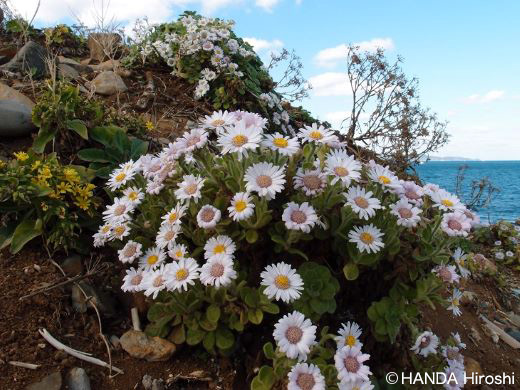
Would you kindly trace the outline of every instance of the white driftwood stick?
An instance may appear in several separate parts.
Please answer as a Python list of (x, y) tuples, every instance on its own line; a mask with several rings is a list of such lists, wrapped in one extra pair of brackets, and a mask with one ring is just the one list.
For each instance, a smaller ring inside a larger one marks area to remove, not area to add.
[(40, 367), (42, 365), (28, 363), (16, 361), (9, 361), (8, 364), (11, 364), (9, 365), (25, 368), (32, 369), (34, 370)]
[(56, 339), (45, 329), (40, 329), (39, 332), (46, 341), (54, 347), (59, 350), (61, 350), (77, 358), (103, 367), (110, 368), (120, 374), (124, 373), (122, 370), (114, 366), (111, 366), (107, 363), (101, 360), (91, 356), (90, 354), (75, 350), (63, 344)]
[(141, 327), (140, 322), (138, 311), (136, 307), (133, 307), (131, 310), (131, 314), (133, 329), (137, 331), (141, 331)]
[(489, 320), (484, 316), (482, 315), (480, 316), (486, 325), (490, 330), (494, 332), (506, 343), (514, 349), (520, 349), (520, 342), (519, 342), (495, 324)]

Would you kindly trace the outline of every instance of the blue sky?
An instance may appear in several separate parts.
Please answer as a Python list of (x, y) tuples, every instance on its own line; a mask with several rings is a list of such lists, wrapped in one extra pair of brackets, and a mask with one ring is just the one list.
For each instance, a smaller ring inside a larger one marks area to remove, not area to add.
[[(460, 156), (484, 159), (520, 159), (520, 78), (518, 74), (520, 61), (518, 16), (520, 12), (520, 1), (461, 0), (457, 1), (409, 0), (373, 1), (327, 0), (112, 0), (108, 12), (125, 24), (130, 24), (138, 17), (148, 16), (152, 22), (171, 20), (184, 10), (195, 9), (207, 15), (236, 20), (235, 31), (242, 37), (254, 38), (258, 53), (265, 58), (269, 51), (284, 47), (295, 50), (304, 62), (304, 75), (315, 85), (310, 97), (302, 105), (321, 119), (338, 124), (349, 108), (349, 98), (344, 75), (345, 69), (341, 45), (359, 42), (369, 49), (382, 44), (391, 58), (398, 54), (405, 58), (404, 69), (408, 75), (419, 77), (421, 102), (450, 122), (448, 130), (452, 135), (451, 143), (437, 154), (445, 156)], [(71, 22), (73, 13), (88, 24), (92, 19), (92, 2), (88, 0), (43, 0), (36, 19), (37, 25), (50, 25), (60, 22)], [(13, 2), (22, 14), (32, 16), (37, 0), (17, 0)], [(102, 0), (93, 0), (99, 9)]]

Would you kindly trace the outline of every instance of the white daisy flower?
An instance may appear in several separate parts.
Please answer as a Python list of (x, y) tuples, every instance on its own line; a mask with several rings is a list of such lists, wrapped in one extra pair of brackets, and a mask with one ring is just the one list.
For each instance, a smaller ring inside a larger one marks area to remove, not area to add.
[(437, 185), (432, 183), (428, 183), (424, 185), (423, 188), (425, 194), (431, 197), (433, 194), (441, 190), (441, 188)]
[(256, 150), (262, 140), (262, 129), (255, 127), (247, 127), (245, 121), (243, 120), (237, 122), (232, 126), (227, 128), (227, 130), (221, 133), (218, 140), (218, 145), (222, 147), (221, 154), (233, 153), (237, 153), (239, 161), (243, 156), (247, 157), (248, 153), (248, 150)]
[(504, 260), (505, 256), (503, 252), (499, 251), (500, 252), (495, 253), (495, 258), (498, 260)]
[(175, 195), (178, 200), (188, 200), (194, 199), (196, 204), (201, 197), (201, 190), (203, 186), (205, 179), (199, 176), (189, 175), (185, 175), (182, 182), (178, 184), (179, 189), (175, 190)]
[(246, 192), (239, 192), (234, 195), (231, 201), (231, 206), (227, 208), (230, 215), (234, 221), (238, 221), (248, 219), (254, 212), (255, 205), (252, 201), (252, 197)]
[(113, 191), (117, 190), (123, 186), (128, 182), (132, 180), (136, 172), (135, 167), (132, 167), (128, 169), (122, 168), (115, 169), (111, 174), (109, 179), (107, 183), (108, 187)]
[(287, 390), (325, 390), (326, 386), (325, 379), (320, 370), (317, 366), (313, 364), (302, 363), (298, 363), (294, 365), (288, 375), (289, 382), (288, 385)]
[(297, 311), (293, 311), (293, 312), (284, 316), (276, 323), (273, 336), (279, 349), (290, 359), (298, 359), (298, 361), (303, 361), (307, 359), (307, 356), (310, 352), (310, 347), (316, 343), (315, 338), (316, 326), (312, 325), (311, 321), (305, 318), (303, 314)]
[(128, 187), (123, 191), (123, 195), (124, 195), (123, 199), (133, 206), (134, 208), (139, 205), (144, 198), (144, 194), (141, 190), (136, 187)]
[(142, 282), (144, 277), (143, 274), (143, 270), (136, 269), (132, 267), (126, 271), (126, 275), (123, 279), (123, 284), (121, 289), (126, 292), (137, 292), (143, 290), (143, 286)]
[(263, 292), (270, 299), (281, 300), (286, 303), (288, 303), (297, 299), (301, 296), (301, 290), (303, 290), (303, 281), (298, 273), (288, 264), (281, 262), (281, 263), (266, 266), (265, 270), (260, 275), (262, 279), (261, 285), (266, 287)]
[(369, 168), (368, 175), (372, 181), (380, 184), (384, 187), (385, 191), (396, 193), (402, 192), (402, 187), (396, 175), (387, 167), (377, 164), (372, 160), (368, 164)]
[(175, 207), (171, 209), (172, 210), (162, 217), (163, 222), (162, 223), (162, 224), (173, 225), (178, 225), (181, 223), (181, 219), (185, 214), (185, 212), (187, 208), (186, 206), (179, 203), (175, 205)]
[(180, 228), (179, 225), (173, 224), (162, 224), (156, 237), (156, 244), (159, 248), (163, 249), (167, 247), (170, 248), (175, 244), (175, 240), (177, 236), (180, 232)]
[(302, 139), (302, 142), (310, 142), (327, 143), (334, 140), (334, 134), (332, 130), (324, 128), (322, 125), (318, 125), (317, 123), (313, 123), (312, 126), (304, 126), (304, 128), (300, 128), (298, 136)]
[(130, 228), (127, 222), (115, 225), (114, 225), (111, 231), (111, 234), (109, 238), (111, 240), (115, 239), (119, 240), (123, 240), (122, 239), (130, 234)]
[(347, 152), (341, 148), (337, 150), (333, 150), (326, 155), (325, 166), (325, 173), (333, 178), (331, 182), (334, 185), (337, 181), (341, 182), (343, 186), (348, 187), (352, 181), (358, 181), (361, 177), (361, 165), (353, 156), (349, 156)]
[(165, 259), (165, 253), (158, 247), (151, 247), (145, 252), (144, 256), (141, 257), (139, 261), (139, 267), (146, 270), (156, 269)]
[(94, 242), (94, 246), (97, 247), (103, 246), (107, 241), (111, 239), (113, 226), (110, 224), (106, 223), (99, 228), (98, 232), (93, 235)]
[(374, 385), (369, 381), (371, 380), (356, 380), (356, 381), (345, 383), (339, 383), (338, 385), (338, 389), (341, 390), (372, 390), (374, 389)]
[(460, 278), (461, 277), (457, 274), (455, 266), (451, 265), (446, 265), (442, 264), (440, 265), (435, 267), (432, 271), (434, 273), (445, 283), (448, 284), (458, 283)]
[(349, 233), (349, 242), (356, 244), (359, 251), (361, 252), (376, 253), (380, 251), (384, 246), (384, 244), (381, 238), (384, 234), (376, 227), (371, 224), (360, 227), (354, 227)]
[(452, 311), (455, 316), (460, 316), (462, 313), (460, 309), (460, 300), (462, 296), (463, 295), (461, 291), (455, 288), (453, 291), (452, 295), (449, 299), (450, 304), (447, 309)]
[(460, 335), (458, 332), (452, 332), (451, 335), (453, 338), (456, 344), (456, 346), (460, 348), (460, 349), (464, 349), (466, 348), (466, 344), (462, 342)]
[(234, 243), (231, 238), (225, 235), (220, 235), (215, 237), (210, 238), (206, 243), (204, 247), (205, 253), (204, 255), (205, 259), (209, 259), (215, 255), (224, 254), (233, 259), (233, 255), (236, 249), (236, 245)]
[(372, 197), (373, 193), (371, 191), (367, 191), (363, 188), (359, 186), (349, 188), (348, 192), (344, 194), (346, 202), (358, 216), (359, 218), (367, 220), (372, 217), (376, 216), (376, 209), (382, 209), (381, 203), (378, 198)]
[(264, 135), (264, 139), (261, 144), (263, 146), (275, 151), (278, 151), (281, 155), (288, 156), (292, 156), (300, 150), (300, 147), (298, 139), (289, 137), (277, 132), (278, 133)]
[(156, 298), (160, 291), (166, 289), (168, 279), (171, 277), (168, 273), (169, 265), (161, 264), (161, 266), (154, 270), (149, 270), (143, 274), (142, 287), (144, 291), (144, 296), (152, 296), (152, 300)]
[(433, 206), (438, 208), (443, 211), (460, 211), (462, 212), (465, 208), (458, 197), (444, 190), (440, 189), (439, 191), (435, 192), (430, 196), (434, 204)]
[(436, 335), (429, 331), (425, 331), (418, 336), (414, 345), (411, 349), (415, 353), (424, 357), (426, 357), (431, 354), (437, 354), (437, 348), (439, 344), (439, 340)]
[(264, 130), (267, 124), (267, 120), (258, 114), (250, 112), (238, 110), (232, 113), (235, 118), (235, 121), (244, 121), (247, 128), (248, 127), (252, 127)]
[(441, 346), (441, 351), (442, 355), (446, 360), (448, 363), (453, 362), (457, 362), (463, 364), (464, 362), (464, 357), (460, 351), (460, 348), (457, 346), (453, 346), (447, 345), (442, 347)]
[(175, 260), (179, 260), (183, 258), (188, 257), (187, 247), (185, 245), (181, 244), (174, 244), (168, 252), (169, 257)]
[(200, 273), (201, 284), (214, 286), (215, 288), (225, 287), (231, 284), (232, 280), (236, 279), (238, 275), (233, 268), (234, 263), (231, 257), (224, 254), (213, 255), (201, 268)]
[(417, 226), (421, 219), (422, 218), (418, 215), (422, 213), (422, 210), (414, 206), (408, 202), (407, 198), (401, 198), (397, 203), (390, 205), (391, 213), (397, 217), (397, 225), (412, 228)]
[(323, 191), (327, 183), (325, 174), (319, 168), (317, 169), (306, 170), (299, 168), (296, 174), (293, 179), (294, 186), (295, 190), (301, 188), (307, 196), (313, 196)]
[(273, 199), (277, 193), (283, 190), (285, 182), (285, 175), (284, 168), (272, 164), (270, 163), (262, 162), (260, 163), (254, 164), (247, 169), (244, 178), (246, 182), (246, 190), (249, 192), (257, 192), (259, 196), (268, 198), (267, 200)]
[(198, 226), (204, 229), (213, 229), (221, 219), (221, 211), (218, 209), (210, 205), (204, 205), (200, 210), (197, 215), (196, 219), (197, 219)]
[(116, 197), (113, 204), (108, 206), (104, 212), (103, 210), (103, 220), (112, 225), (118, 224), (122, 223), (131, 219), (130, 213), (132, 212), (134, 208), (132, 204), (123, 198), (118, 198)]
[(130, 240), (129, 240), (122, 249), (118, 250), (118, 254), (119, 260), (123, 263), (131, 263), (142, 254), (142, 246), (140, 243)]
[(368, 366), (363, 363), (370, 358), (370, 355), (361, 353), (361, 347), (353, 347), (345, 346), (339, 349), (338, 349), (334, 357), (335, 362), (335, 366), (338, 372), (338, 378), (342, 384), (351, 383), (360, 380), (365, 381), (369, 380), (368, 376), (372, 374)]
[(195, 128), (187, 132), (185, 132), (183, 136), (177, 141), (181, 143), (184, 153), (192, 153), (195, 149), (199, 149), (205, 146), (208, 140), (208, 133), (203, 129)]
[(171, 278), (167, 282), (167, 286), (169, 290), (175, 290), (180, 291), (187, 290), (189, 285), (193, 285), (195, 281), (199, 276), (199, 268), (197, 262), (192, 258), (181, 258), (178, 262), (170, 263), (171, 269), (170, 268)]
[(464, 370), (464, 366), (456, 362), (452, 362), (452, 364), (448, 364), (443, 373), (446, 375), (446, 381), (443, 385), (446, 390), (459, 390), (463, 388), (465, 384), (466, 375)]
[(337, 350), (345, 346), (353, 347), (357, 347), (361, 348), (363, 344), (360, 342), (359, 338), (363, 332), (357, 323), (348, 321), (347, 324), (342, 324), (342, 328), (338, 332), (339, 335), (335, 337), (337, 344)]
[(505, 254), (506, 257), (514, 257), (514, 252), (510, 251), (506, 251)]
[(441, 223), (441, 227), (444, 232), (450, 236), (462, 236), (466, 237), (471, 229), (471, 224), (469, 220), (463, 213), (458, 211), (451, 213), (445, 213)]
[(402, 191), (400, 195), (404, 198), (410, 203), (420, 207), (423, 203), (424, 189), (412, 181), (400, 181), (402, 187)]
[(285, 223), (286, 228), (290, 230), (300, 230), (305, 233), (309, 233), (314, 226), (318, 221), (317, 215), (313, 207), (307, 202), (305, 202), (299, 205), (293, 202), (289, 202), (283, 212), (282, 219)]
[(452, 256), (456, 263), (461, 274), (462, 278), (466, 278), (470, 276), (471, 272), (465, 267), (465, 263), (467, 258), (467, 256), (462, 250), (459, 246), (455, 251)]
[(494, 242), (494, 245), (498, 247), (502, 245), (502, 242), (499, 240), (498, 240)]
[(234, 116), (227, 111), (221, 112), (223, 111), (218, 111), (209, 116), (205, 116), (205, 117), (202, 123), (203, 127), (213, 129), (218, 133), (222, 131), (227, 127), (233, 124), (235, 120)]

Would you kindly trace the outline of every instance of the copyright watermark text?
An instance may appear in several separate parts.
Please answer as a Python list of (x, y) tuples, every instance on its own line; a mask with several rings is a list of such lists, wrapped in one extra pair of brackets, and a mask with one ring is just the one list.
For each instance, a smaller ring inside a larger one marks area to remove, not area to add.
[(463, 375), (458, 376), (453, 373), (448, 374), (444, 372), (423, 373), (417, 372), (418, 373), (405, 372), (401, 373), (393, 372), (388, 372), (386, 375), (386, 379), (387, 383), (392, 384), (415, 385), (419, 384), (424, 385), (428, 384), (435, 385), (443, 385), (448, 384), (461, 386), (467, 384), (476, 385), (480, 385), (484, 384), (489, 385), (515, 385), (515, 379), (514, 372), (509, 374), (505, 373), (494, 375), (479, 375), (475, 373), (467, 374), (463, 371)]

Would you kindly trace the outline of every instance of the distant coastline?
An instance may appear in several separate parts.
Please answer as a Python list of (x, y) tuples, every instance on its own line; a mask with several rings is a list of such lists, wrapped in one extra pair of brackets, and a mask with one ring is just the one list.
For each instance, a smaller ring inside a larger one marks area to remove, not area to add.
[(456, 156), (449, 156), (445, 157), (437, 156), (429, 156), (428, 159), (430, 161), (481, 161), (483, 160)]

